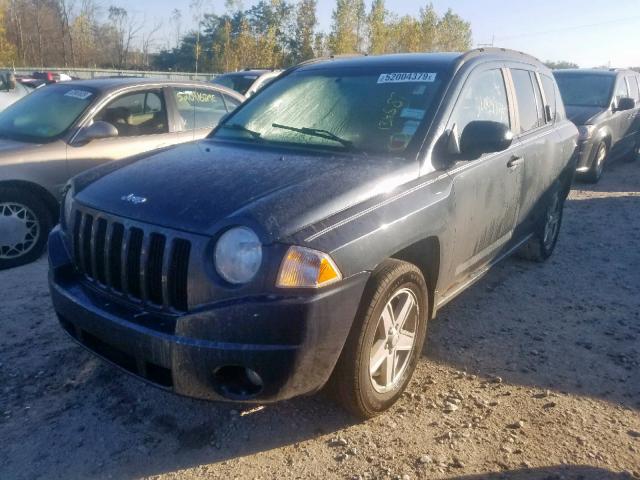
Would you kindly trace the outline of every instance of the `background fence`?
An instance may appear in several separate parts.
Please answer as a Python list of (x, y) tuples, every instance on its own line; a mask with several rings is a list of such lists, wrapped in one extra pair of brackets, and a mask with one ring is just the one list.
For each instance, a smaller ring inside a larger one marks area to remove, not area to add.
[(217, 76), (216, 74), (206, 73), (171, 72), (149, 71), (120, 70), (100, 69), (74, 68), (47, 68), (25, 67), (13, 69), (9, 67), (5, 68), (0, 67), (0, 70), (9, 70), (13, 71), (18, 75), (30, 75), (34, 72), (39, 72), (44, 71), (56, 73), (62, 73), (82, 79), (88, 79), (104, 77), (125, 76), (151, 78), (158, 78), (170, 80), (194, 80), (207, 81)]

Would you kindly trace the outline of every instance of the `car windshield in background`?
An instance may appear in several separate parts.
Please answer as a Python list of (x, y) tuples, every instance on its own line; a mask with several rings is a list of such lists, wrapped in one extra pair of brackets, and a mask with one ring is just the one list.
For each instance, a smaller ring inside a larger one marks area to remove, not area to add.
[(94, 102), (96, 95), (95, 91), (79, 86), (67, 86), (56, 85), (39, 89), (9, 107), (0, 114), (0, 137), (20, 141), (43, 143), (54, 140), (65, 134), (83, 112)]
[(213, 134), (215, 138), (329, 149), (351, 150), (373, 154), (390, 154), (401, 155), (406, 152), (417, 132), (431, 119), (441, 91), (446, 82), (445, 74), (424, 67), (419, 70), (409, 71), (401, 68), (394, 71), (387, 71), (356, 68), (311, 69), (295, 72), (280, 79), (267, 90), (245, 105)]
[(256, 74), (246, 73), (234, 73), (232, 74), (227, 74), (221, 75), (213, 79), (212, 83), (224, 86), (232, 89), (244, 95), (245, 95), (252, 85), (260, 76)]
[(565, 104), (572, 106), (601, 107), (604, 108), (608, 106), (610, 101), (615, 77), (607, 75), (574, 73), (568, 74), (554, 73)]

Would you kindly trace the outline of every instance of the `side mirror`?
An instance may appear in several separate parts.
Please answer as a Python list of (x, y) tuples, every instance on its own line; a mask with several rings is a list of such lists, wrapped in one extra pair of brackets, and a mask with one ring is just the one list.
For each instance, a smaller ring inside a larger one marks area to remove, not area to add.
[(509, 127), (502, 123), (490, 121), (471, 121), (464, 129), (460, 138), (460, 152), (466, 158), (473, 159), (478, 158), (484, 154), (504, 151), (510, 147), (513, 141), (513, 134)]
[(117, 137), (119, 134), (115, 126), (105, 121), (96, 121), (91, 125), (84, 128), (79, 132), (74, 142), (77, 144), (86, 144), (93, 140)]
[(626, 111), (631, 110), (635, 108), (636, 104), (635, 100), (632, 98), (626, 97), (622, 97), (618, 102), (617, 108), (614, 110), (619, 111)]

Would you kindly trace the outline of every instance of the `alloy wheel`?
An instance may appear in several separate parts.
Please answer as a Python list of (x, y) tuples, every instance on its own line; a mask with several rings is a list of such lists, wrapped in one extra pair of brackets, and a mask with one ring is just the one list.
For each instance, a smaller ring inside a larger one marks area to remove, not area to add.
[(555, 192), (547, 210), (546, 218), (543, 241), (545, 248), (551, 248), (558, 234), (562, 211), (562, 205), (559, 192)]
[(13, 202), (0, 203), (0, 259), (7, 260), (18, 258), (30, 252), (37, 243), (40, 237), (40, 225), (37, 217), (33, 211), (28, 207), (22, 204)]
[(369, 373), (373, 388), (379, 393), (385, 393), (396, 388), (409, 364), (410, 357), (415, 344), (419, 318), (419, 304), (413, 291), (407, 288), (403, 288), (394, 293), (386, 305), (378, 321), (370, 352)]

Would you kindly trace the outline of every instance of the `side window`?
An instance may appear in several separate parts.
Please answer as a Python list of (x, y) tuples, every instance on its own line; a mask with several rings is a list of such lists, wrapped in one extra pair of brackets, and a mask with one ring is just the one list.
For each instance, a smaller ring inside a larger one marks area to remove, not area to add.
[(637, 104), (640, 100), (640, 91), (638, 90), (638, 86), (637, 77), (635, 76), (629, 76), (627, 77), (627, 81), (629, 88), (630, 92), (629, 96), (634, 99)]
[(530, 77), (534, 90), (536, 100), (536, 104), (538, 119), (537, 126), (539, 127), (544, 126), (547, 122), (545, 117), (543, 101), (541, 92), (540, 87), (534, 72), (529, 72)]
[(616, 85), (616, 89), (614, 95), (614, 99), (616, 103), (617, 104), (621, 98), (628, 97), (629, 97), (629, 93), (625, 79), (623, 77), (619, 77)]
[(526, 70), (512, 69), (511, 71), (516, 93), (521, 129), (521, 134), (534, 129), (539, 125), (539, 119), (536, 101), (536, 95), (534, 90), (530, 72)]
[(118, 131), (120, 137), (129, 137), (168, 133), (167, 115), (162, 92), (158, 91), (145, 91), (122, 95), (112, 101), (97, 114), (93, 119), (111, 123)]
[(542, 84), (545, 96), (546, 101), (546, 105), (548, 106), (551, 116), (550, 121), (553, 122), (556, 118), (557, 107), (556, 104), (556, 94), (555, 83), (552, 79), (545, 75), (541, 75)]
[(180, 88), (174, 88), (174, 93), (177, 106), (182, 122), (182, 130), (194, 130), (215, 127), (223, 116), (227, 113), (227, 108), (221, 94), (213, 90)]
[(228, 112), (231, 112), (237, 108), (241, 103), (240, 101), (234, 98), (227, 95), (223, 95), (226, 106)]
[(501, 69), (495, 69), (472, 75), (465, 85), (456, 105), (450, 121), (451, 127), (456, 126), (460, 135), (466, 127), (471, 121), (492, 121), (510, 125), (508, 103), (505, 84)]

